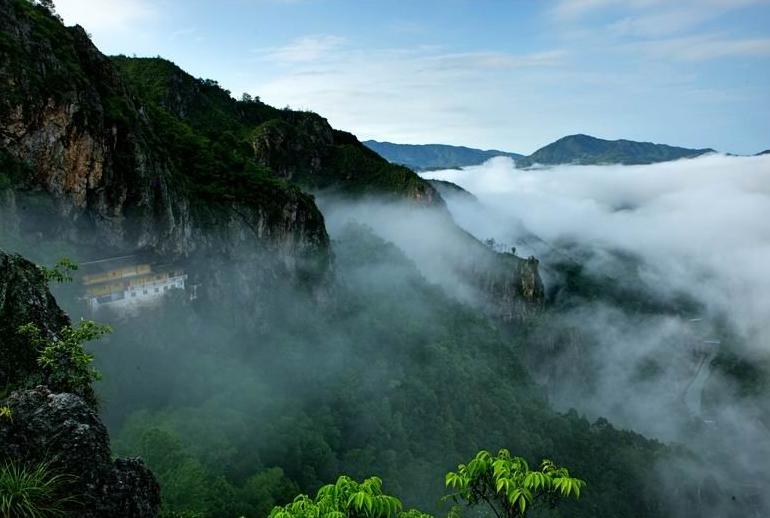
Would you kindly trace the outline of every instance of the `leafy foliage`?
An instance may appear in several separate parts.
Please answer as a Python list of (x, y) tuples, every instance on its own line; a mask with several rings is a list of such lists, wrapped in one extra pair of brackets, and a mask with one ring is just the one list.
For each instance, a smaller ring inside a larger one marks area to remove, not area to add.
[[(165, 505), (172, 510), (195, 510), (212, 517), (238, 514), (226, 511), (238, 505), (243, 516), (257, 516), (257, 502), (287, 503), (299, 492), (311, 495), (343, 473), (358, 481), (376, 472), (407, 507), (417, 507), (429, 513), (439, 513), (438, 502), (445, 491), (443, 477), (449, 467), (483, 449), (509, 448), (526, 458), (554, 457), (590, 481), (592, 490), (579, 500), (567, 500), (555, 511), (576, 518), (607, 518), (617, 516), (656, 516), (654, 464), (670, 453), (663, 445), (603, 423), (592, 423), (575, 412), (560, 414), (552, 411), (520, 363), (521, 345), (503, 334), (475, 310), (452, 299), (437, 287), (429, 284), (396, 246), (383, 242), (364, 227), (353, 226), (338, 235), (333, 247), (341, 281), (334, 304), (320, 312), (315, 301), (276, 288), (258, 321), (268, 323), (255, 332), (246, 327), (254, 318), (231, 318), (242, 314), (238, 307), (198, 303), (193, 307), (169, 305), (117, 327), (106, 350), (98, 355), (99, 368), (104, 371), (105, 417), (115, 433), (114, 447), (120, 455), (141, 455), (161, 480)], [(278, 467), (284, 476), (261, 495), (248, 481)], [(220, 494), (232, 495), (228, 504), (207, 489), (224, 480)]]
[(72, 282), (73, 278), (71, 273), (78, 270), (78, 264), (66, 257), (58, 260), (56, 264), (51, 268), (43, 266), (39, 266), (46, 280), (50, 282), (51, 281), (59, 283), (67, 283)]
[(501, 449), (496, 456), (492, 456), (488, 451), (482, 450), (466, 464), (459, 465), (457, 471), (447, 473), (445, 480), (446, 486), (456, 491), (450, 497), (456, 501), (465, 501), (468, 505), (487, 504), (497, 517), (511, 518), (525, 515), (536, 503), (547, 503), (554, 507), (559, 497), (579, 497), (581, 488), (585, 485), (584, 481), (570, 476), (566, 468), (557, 467), (552, 461), (546, 459), (541, 462), (539, 470), (531, 470), (523, 457), (512, 457), (507, 449)]
[(21, 326), (18, 331), (39, 353), (37, 361), (42, 370), (27, 383), (33, 384), (43, 382), (55, 390), (74, 393), (82, 396), (92, 404), (96, 403), (91, 383), (100, 379), (100, 374), (92, 365), (94, 357), (82, 347), (84, 343), (95, 340), (110, 332), (111, 327), (83, 319), (77, 327), (66, 326), (52, 339), (47, 339), (36, 325), (31, 323)]
[[(340, 476), (335, 484), (326, 485), (321, 488), (314, 499), (306, 495), (299, 495), (288, 505), (275, 507), (270, 514), (270, 518), (390, 518), (404, 515), (401, 502), (397, 498), (383, 493), (381, 478), (371, 477), (359, 483), (347, 476)], [(413, 518), (415, 513), (413, 512), (405, 515)]]
[(11, 462), (6, 462), (0, 466), (0, 518), (37, 518), (60, 517), (69, 515), (73, 505), (78, 503), (76, 498), (71, 495), (66, 495), (66, 486), (76, 479), (72, 476), (54, 473), (47, 464), (39, 464), (35, 466), (27, 466)]

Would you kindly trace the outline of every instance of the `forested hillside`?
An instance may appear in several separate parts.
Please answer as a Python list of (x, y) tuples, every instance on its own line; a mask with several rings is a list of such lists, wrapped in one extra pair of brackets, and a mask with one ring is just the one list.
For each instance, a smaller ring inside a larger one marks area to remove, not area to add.
[(607, 164), (647, 164), (695, 157), (715, 151), (711, 149), (691, 149), (647, 142), (638, 142), (622, 139), (613, 141), (601, 139), (587, 135), (578, 134), (564, 137), (539, 149), (531, 155), (516, 160), (517, 167), (529, 167), (533, 165), (547, 165), (570, 164), (584, 165)]
[(480, 164), (494, 157), (503, 156), (516, 159), (524, 156), (520, 154), (496, 150), (483, 150), (459, 146), (436, 144), (413, 145), (409, 144), (400, 144), (367, 140), (363, 144), (391, 162), (406, 166), (416, 171), (457, 168)]

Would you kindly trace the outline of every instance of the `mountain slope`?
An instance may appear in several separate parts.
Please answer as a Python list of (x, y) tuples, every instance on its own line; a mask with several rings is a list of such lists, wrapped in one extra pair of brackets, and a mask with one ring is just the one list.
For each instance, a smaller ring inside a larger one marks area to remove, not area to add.
[(694, 157), (715, 151), (711, 149), (690, 149), (646, 142), (638, 142), (626, 140), (617, 140), (613, 141), (601, 139), (587, 135), (579, 134), (564, 137), (538, 150), (532, 154), (516, 161), (516, 165), (521, 168), (528, 167), (538, 164), (547, 165), (569, 164), (586, 165), (609, 164), (646, 164)]
[[(78, 256), (117, 254), (142, 250), (172, 260), (212, 252), (255, 256), (271, 249), (277, 259), (269, 267), (293, 276), (323, 272), (328, 266), (328, 239), (322, 217), (310, 196), (279, 178), (251, 158), (249, 148), (222, 145), (192, 130), (187, 124), (145, 103), (114, 65), (94, 47), (82, 27), (66, 27), (44, 8), (23, 0), (0, 0), (0, 114), (0, 186), (6, 187), (1, 208), (6, 232), (48, 240), (64, 240), (77, 246)], [(302, 272), (306, 266), (317, 272)]]
[(473, 282), (483, 298), (493, 298), (492, 309), (507, 317), (520, 313), (512, 308), (532, 302), (539, 306), (543, 293), (536, 262), (490, 252), (453, 223), (437, 190), (410, 169), (390, 163), (360, 143), (352, 134), (335, 130), (318, 114), (275, 109), (255, 99), (235, 100), (214, 81), (193, 78), (171, 62), (158, 58), (105, 57), (94, 47), (82, 27), (66, 27), (44, 7), (22, 0), (0, 0), (0, 86), (5, 94), (0, 102), (0, 242), (25, 241), (31, 254), (37, 245), (54, 243), (78, 261), (137, 253), (148, 254), (162, 261), (185, 261), (193, 281), (225, 298), (220, 271), (234, 267), (242, 280), (233, 288), (247, 300), (259, 300), (259, 288), (274, 279), (287, 278), (315, 290), (334, 273), (324, 219), (308, 190), (347, 200), (375, 198), (435, 210), (458, 242), (481, 251), (482, 263), (467, 260), (451, 266)]
[(112, 61), (146, 104), (158, 114), (169, 115), (183, 123), (195, 133), (221, 146), (240, 149), (245, 155), (250, 155), (257, 164), (268, 169), (277, 177), (308, 190), (331, 190), (347, 195), (371, 194), (406, 198), (428, 205), (440, 205), (440, 199), (429, 185), (408, 169), (389, 164), (361, 145), (353, 135), (333, 129), (324, 118), (314, 113), (276, 109), (255, 99), (235, 100), (214, 81), (194, 78), (169, 61), (159, 58), (130, 58), (117, 55)]
[(459, 146), (436, 144), (417, 145), (401, 144), (369, 140), (362, 143), (392, 163), (401, 164), (417, 171), (456, 168), (480, 164), (496, 156), (507, 156), (515, 159), (524, 156), (519, 154), (495, 150), (483, 150)]

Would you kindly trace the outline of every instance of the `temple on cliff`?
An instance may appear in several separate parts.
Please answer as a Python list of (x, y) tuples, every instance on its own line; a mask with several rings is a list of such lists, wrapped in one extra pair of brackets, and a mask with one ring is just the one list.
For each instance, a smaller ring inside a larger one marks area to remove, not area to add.
[(83, 271), (82, 282), (85, 291), (84, 298), (92, 312), (106, 306), (118, 310), (155, 303), (172, 289), (185, 289), (187, 277), (183, 270), (166, 265), (156, 265), (140, 260), (135, 256), (125, 256), (80, 263)]

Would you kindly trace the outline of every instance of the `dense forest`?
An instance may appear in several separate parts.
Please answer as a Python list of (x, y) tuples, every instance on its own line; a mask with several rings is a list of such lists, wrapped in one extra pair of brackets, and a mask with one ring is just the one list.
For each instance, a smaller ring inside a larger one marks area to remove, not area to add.
[(561, 512), (574, 516), (659, 515), (661, 507), (655, 473), (656, 463), (676, 454), (668, 448), (630, 432), (617, 430), (604, 420), (592, 423), (574, 412), (555, 414), (522, 365), (520, 346), (472, 308), (451, 300), (438, 286), (428, 284), (398, 248), (379, 239), (367, 228), (352, 224), (333, 241), (339, 280), (333, 300), (319, 312), (314, 301), (283, 288), (261, 315), (244, 324), (237, 308), (173, 299), (158, 310), (113, 321), (114, 332), (92, 347), (104, 378), (98, 387), (107, 422), (114, 434), (114, 449), (121, 455), (141, 455), (159, 478), (167, 511), (195, 511), (204, 516), (260, 516), (300, 491), (311, 493), (343, 472), (358, 480), (375, 474), (410, 507), (443, 514), (439, 499), (444, 492), (442, 474), (480, 449), (507, 448), (529, 459), (552, 458), (590, 483), (580, 500), (566, 504)]

